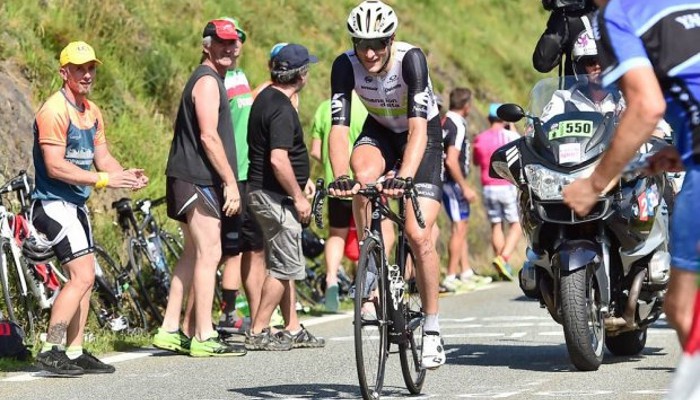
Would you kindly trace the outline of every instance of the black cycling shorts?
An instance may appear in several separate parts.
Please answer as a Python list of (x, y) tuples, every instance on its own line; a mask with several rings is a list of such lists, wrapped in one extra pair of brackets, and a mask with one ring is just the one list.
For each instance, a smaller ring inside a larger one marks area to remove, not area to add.
[[(428, 139), (424, 155), (414, 178), (414, 183), (418, 196), (431, 198), (439, 202), (442, 201), (443, 154), (442, 131), (438, 116), (428, 121), (427, 132)], [(354, 144), (354, 148), (363, 145), (370, 145), (379, 149), (385, 161), (385, 173), (399, 166), (407, 142), (408, 132), (396, 133), (380, 124), (370, 115), (366, 119), (361, 133)]]
[(331, 197), (329, 197), (327, 202), (328, 208), (329, 226), (333, 228), (349, 228), (353, 214), (352, 205), (352, 199), (342, 199)]

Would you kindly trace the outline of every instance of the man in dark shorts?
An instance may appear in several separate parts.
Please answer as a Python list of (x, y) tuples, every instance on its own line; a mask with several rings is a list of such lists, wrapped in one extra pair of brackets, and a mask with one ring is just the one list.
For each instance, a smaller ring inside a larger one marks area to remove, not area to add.
[[(305, 263), (301, 245), (302, 223), (309, 223), (311, 207), (306, 195), (312, 193), (314, 187), (309, 178), (309, 159), (298, 114), (290, 99), (304, 87), (308, 79), (309, 64), (317, 61), (316, 57), (310, 55), (305, 47), (297, 44), (287, 44), (271, 60), (271, 85), (260, 92), (253, 103), (249, 119), (248, 133), (249, 155), (248, 206), (263, 233), (268, 274), (263, 285), (262, 296), (259, 308), (253, 318), (251, 329), (245, 340), (245, 347), (250, 350), (288, 350), (294, 347), (322, 347), (326, 342), (321, 338), (316, 338), (300, 324), (296, 313), (294, 281), (305, 279)], [(273, 311), (280, 304), (286, 325), (283, 330), (273, 333), (269, 326)]]
[[(239, 39), (235, 24), (228, 20), (218, 19), (208, 22), (203, 32), (202, 61), (185, 86), (179, 108), (166, 170), (167, 179), (166, 194), (169, 217), (180, 221), (185, 240), (184, 251), (174, 270), (168, 302), (163, 322), (153, 340), (154, 347), (179, 352), (185, 352), (196, 357), (244, 355), (246, 351), (223, 343), (213, 328), (211, 314), (215, 285), (215, 274), (222, 255), (220, 234), (222, 215), (231, 216), (240, 211), (240, 199), (235, 175), (236, 167), (235, 146), (230, 111), (222, 78), (233, 61), (233, 55)], [(189, 292), (193, 285), (195, 327), (188, 326), (189, 333), (178, 330), (184, 294)]]

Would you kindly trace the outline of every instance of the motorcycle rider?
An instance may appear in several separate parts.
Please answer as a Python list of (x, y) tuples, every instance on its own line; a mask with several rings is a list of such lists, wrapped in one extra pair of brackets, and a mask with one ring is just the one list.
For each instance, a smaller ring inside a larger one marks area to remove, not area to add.
[(545, 107), (540, 119), (544, 123), (554, 116), (572, 111), (596, 111), (604, 114), (610, 112), (618, 114), (625, 108), (625, 103), (618, 89), (608, 90), (602, 86), (600, 76), (602, 71), (598, 55), (598, 51), (588, 17), (584, 16), (581, 19), (586, 28), (578, 34), (572, 50), (573, 69), (577, 83), (569, 88), (555, 91), (550, 101)]

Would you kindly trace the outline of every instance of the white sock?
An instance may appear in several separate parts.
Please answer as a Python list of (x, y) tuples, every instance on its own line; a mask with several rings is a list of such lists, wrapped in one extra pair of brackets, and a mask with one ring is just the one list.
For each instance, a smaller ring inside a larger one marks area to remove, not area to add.
[(428, 331), (440, 333), (440, 330), (438, 318), (439, 314), (427, 314), (425, 320), (424, 324), (423, 329), (424, 332)]
[(69, 359), (74, 360), (81, 356), (83, 353), (83, 347), (81, 346), (70, 346), (66, 348), (66, 355)]

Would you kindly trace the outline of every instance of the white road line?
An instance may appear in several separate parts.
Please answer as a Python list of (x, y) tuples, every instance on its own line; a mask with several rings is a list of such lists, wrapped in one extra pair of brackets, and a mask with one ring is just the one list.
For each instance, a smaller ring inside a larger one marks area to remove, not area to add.
[(302, 320), (303, 325), (307, 327), (309, 326), (313, 326), (325, 323), (334, 321), (353, 317), (353, 312), (344, 312), (346, 313), (328, 315), (320, 317), (316, 317), (312, 319), (308, 320)]
[[(101, 360), (106, 363), (111, 364), (147, 357), (157, 354), (169, 353), (167, 351), (152, 349), (143, 349), (141, 350), (136, 350), (132, 352), (116, 354), (108, 357), (102, 358)], [(52, 375), (44, 371), (36, 371), (38, 372), (23, 373), (0, 380), (0, 382), (26, 382), (41, 379), (52, 376)]]
[(527, 335), (527, 332), (516, 332), (508, 336), (510, 338), (519, 338), (523, 337)]

